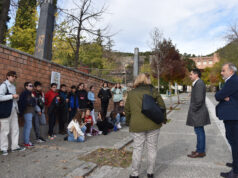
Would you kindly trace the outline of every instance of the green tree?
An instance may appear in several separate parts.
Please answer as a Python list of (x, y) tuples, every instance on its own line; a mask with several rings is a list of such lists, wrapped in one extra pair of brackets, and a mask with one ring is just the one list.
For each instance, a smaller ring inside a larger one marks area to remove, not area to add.
[(36, 8), (37, 7), (36, 0), (19, 0), (18, 5), (15, 22), (14, 26), (10, 29), (10, 38), (9, 36), (10, 46), (12, 47), (28, 53), (33, 54), (34, 53), (36, 36), (37, 11)]
[(103, 48), (100, 44), (96, 43), (85, 43), (84, 45), (83, 43), (79, 49), (79, 58), (82, 62), (84, 64), (91, 68), (98, 68), (103, 69), (104, 65), (103, 64), (104, 61), (108, 61), (107, 60), (106, 58), (103, 58)]

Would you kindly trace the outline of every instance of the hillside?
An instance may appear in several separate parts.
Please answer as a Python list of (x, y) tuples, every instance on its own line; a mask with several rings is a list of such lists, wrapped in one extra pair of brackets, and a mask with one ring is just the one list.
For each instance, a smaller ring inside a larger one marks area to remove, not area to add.
[(228, 44), (222, 48), (221, 48), (216, 51), (219, 55), (222, 63), (227, 62), (231, 62), (237, 65), (238, 65), (238, 41), (233, 41), (235, 42), (232, 42)]

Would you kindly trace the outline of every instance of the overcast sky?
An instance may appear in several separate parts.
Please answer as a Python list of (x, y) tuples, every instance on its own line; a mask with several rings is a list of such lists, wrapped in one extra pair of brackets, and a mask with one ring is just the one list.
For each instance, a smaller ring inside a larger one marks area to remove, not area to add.
[[(150, 42), (150, 33), (154, 27), (158, 27), (163, 33), (166, 38), (170, 38), (177, 47), (181, 53), (190, 53), (198, 55), (204, 55), (212, 53), (219, 48), (224, 46), (227, 42), (223, 38), (227, 30), (228, 26), (238, 20), (238, 0), (157, 0), (94, 0), (95, 7), (100, 7), (104, 4), (106, 4), (108, 8), (108, 13), (104, 15), (103, 25), (109, 24), (111, 28), (111, 33), (120, 32), (112, 38), (115, 42), (114, 50), (129, 52), (133, 52), (134, 48), (137, 47), (142, 51), (150, 50), (149, 40)], [(74, 5), (69, 0), (65, 1), (61, 0), (61, 5), (67, 8), (74, 8)]]

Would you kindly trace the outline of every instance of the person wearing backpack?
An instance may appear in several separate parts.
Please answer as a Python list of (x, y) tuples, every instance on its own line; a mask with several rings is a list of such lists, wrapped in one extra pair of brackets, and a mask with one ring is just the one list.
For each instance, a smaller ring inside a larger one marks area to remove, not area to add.
[(30, 135), (32, 127), (32, 120), (35, 113), (36, 100), (34, 95), (33, 92), (33, 84), (30, 82), (25, 82), (24, 86), (25, 90), (21, 93), (18, 103), (20, 115), (24, 117), (24, 126), (23, 131), (24, 145), (27, 149), (35, 145), (31, 142), (30, 141)]
[(46, 125), (45, 108), (45, 99), (44, 92), (42, 90), (42, 84), (38, 81), (37, 80), (34, 84), (35, 90), (33, 93), (36, 99), (35, 113), (34, 117), (33, 126), (35, 132), (36, 138), (36, 142), (41, 143), (45, 142), (46, 140), (41, 136), (40, 131), (40, 125)]
[[(0, 118), (0, 138), (1, 142), (0, 143), (0, 148), (3, 156), (4, 155), (8, 155), (8, 147), (9, 145), (8, 136), (10, 132), (11, 142), (11, 150), (12, 152), (17, 151), (22, 151), (26, 149), (18, 145), (19, 137), (19, 131), (18, 118), (17, 114), (18, 110), (17, 99), (18, 101), (19, 96), (16, 92), (16, 88), (14, 84), (17, 78), (17, 75), (15, 71), (9, 71), (6, 76), (7, 79), (0, 86), (0, 102), (4, 102), (6, 101), (13, 100), (11, 109), (9, 117), (4, 118)], [(6, 108), (0, 108), (0, 110), (2, 110)]]

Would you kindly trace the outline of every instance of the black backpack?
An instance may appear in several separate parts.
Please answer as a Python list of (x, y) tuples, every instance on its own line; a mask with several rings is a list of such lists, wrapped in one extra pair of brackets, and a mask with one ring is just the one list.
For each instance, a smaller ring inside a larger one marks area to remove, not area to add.
[[(13, 99), (5, 101), (0, 101), (0, 119), (5, 119), (9, 117), (10, 117), (12, 109), (13, 103)], [(2, 83), (6, 85), (7, 91), (5, 95), (9, 95), (10, 94), (7, 86), (6, 83)]]

